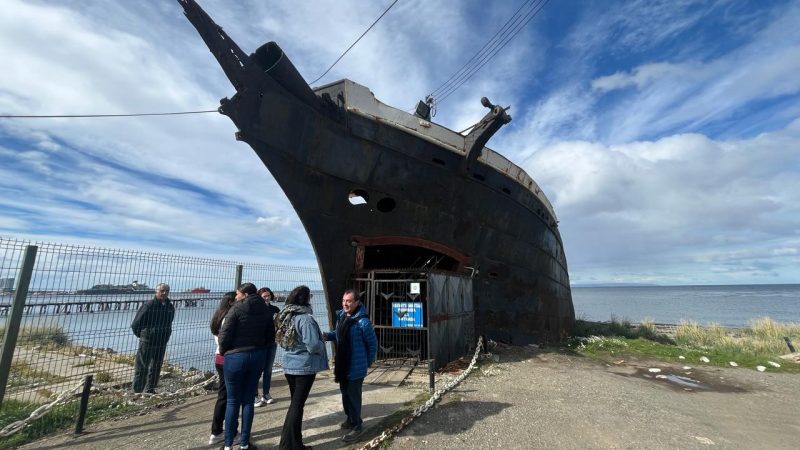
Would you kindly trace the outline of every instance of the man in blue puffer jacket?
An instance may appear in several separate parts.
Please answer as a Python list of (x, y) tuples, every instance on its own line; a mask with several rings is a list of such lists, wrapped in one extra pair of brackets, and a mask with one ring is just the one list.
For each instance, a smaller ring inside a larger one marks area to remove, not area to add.
[(335, 380), (339, 383), (344, 411), (348, 418), (339, 427), (351, 430), (341, 439), (348, 443), (355, 442), (364, 433), (361, 416), (362, 396), (362, 385), (367, 372), (367, 368), (373, 363), (377, 355), (377, 338), (366, 309), (359, 300), (357, 294), (354, 290), (350, 289), (344, 292), (342, 299), (342, 305), (343, 309), (337, 312), (336, 330), (323, 335), (324, 339), (330, 341), (336, 341), (337, 345), (334, 370)]

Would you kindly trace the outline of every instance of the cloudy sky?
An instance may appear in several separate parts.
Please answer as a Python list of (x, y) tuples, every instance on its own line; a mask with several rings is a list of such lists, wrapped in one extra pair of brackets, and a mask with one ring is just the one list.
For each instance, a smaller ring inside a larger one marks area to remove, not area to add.
[[(527, 170), (543, 188), (557, 211), (573, 283), (739, 284), (800, 282), (800, 14), (798, 1), (598, 1), (552, 0), (489, 64), (440, 104), (434, 121), (459, 131), (482, 117), (481, 95), (508, 106), (513, 119), (488, 145)], [(0, 236), (195, 255), (252, 262), (314, 266), (316, 261), (300, 222), (280, 189), (249, 147), (233, 140), (234, 126), (226, 117), (215, 114), (163, 117), (60, 119), (0, 119)], [(235, 92), (175, 0), (62, 0), (0, 0), (0, 114), (73, 114), (161, 112), (216, 109), (219, 99)], [(443, 83), (485, 44), (525, 1), (442, 1), (400, 0), (367, 36), (318, 84), (348, 78), (367, 86), (386, 104), (407, 109)], [(200, 0), (200, 4), (248, 53), (269, 40), (277, 40), (307, 80), (315, 79), (391, 4), (391, 0), (289, 2)]]

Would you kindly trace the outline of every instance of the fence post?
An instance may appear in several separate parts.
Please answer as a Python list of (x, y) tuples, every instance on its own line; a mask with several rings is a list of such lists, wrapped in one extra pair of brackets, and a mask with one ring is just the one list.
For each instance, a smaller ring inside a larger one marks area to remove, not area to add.
[(784, 339), (791, 353), (795, 353), (796, 351), (789, 337), (785, 335)]
[(81, 396), (79, 412), (76, 422), (75, 429), (75, 434), (77, 435), (82, 433), (85, 420), (92, 383), (93, 379), (93, 374), (90, 374), (85, 377), (84, 382), (83, 390)]
[(238, 265), (236, 266), (235, 279), (235, 283), (234, 290), (237, 290), (238, 288), (242, 283), (243, 265)]
[(429, 359), (428, 361), (429, 383), (429, 387), (431, 392), (435, 392), (435, 359)]
[(14, 350), (16, 346), (22, 316), (38, 248), (37, 246), (29, 245), (26, 247), (10, 313), (6, 326), (2, 350), (0, 357), (0, 408), (2, 405), (8, 380), (10, 373)]

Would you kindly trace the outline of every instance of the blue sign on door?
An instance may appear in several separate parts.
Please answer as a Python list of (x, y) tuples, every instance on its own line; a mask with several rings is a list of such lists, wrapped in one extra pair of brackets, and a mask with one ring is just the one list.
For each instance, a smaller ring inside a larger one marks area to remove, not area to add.
[(392, 302), (392, 326), (399, 327), (410, 327), (419, 328), (423, 327), (423, 310), (421, 302)]

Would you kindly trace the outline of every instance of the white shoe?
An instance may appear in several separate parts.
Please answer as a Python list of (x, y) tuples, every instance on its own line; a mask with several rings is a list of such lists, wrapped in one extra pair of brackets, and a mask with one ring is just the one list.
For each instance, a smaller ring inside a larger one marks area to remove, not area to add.
[(269, 403), (268, 401), (262, 398), (258, 398), (254, 403), (254, 407), (260, 407), (264, 406), (268, 403)]
[(275, 400), (269, 395), (265, 396), (267, 397), (262, 398), (262, 402), (263, 401), (267, 404), (271, 404), (275, 403)]
[[(209, 439), (209, 445), (214, 445), (220, 443), (224, 441), (224, 432), (217, 435), (211, 435)], [(231, 445), (236, 445), (240, 443), (240, 436), (238, 432), (237, 433), (234, 438), (233, 444)]]

